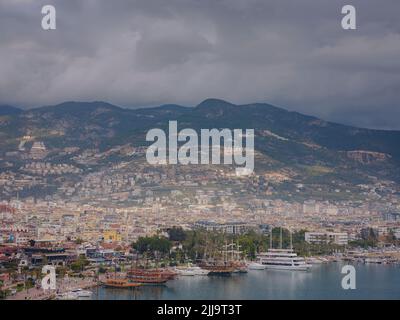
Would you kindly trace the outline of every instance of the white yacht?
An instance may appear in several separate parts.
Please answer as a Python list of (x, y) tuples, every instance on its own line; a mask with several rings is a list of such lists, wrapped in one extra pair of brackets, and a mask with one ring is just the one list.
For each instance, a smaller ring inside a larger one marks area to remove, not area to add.
[(175, 269), (178, 274), (182, 276), (197, 276), (208, 275), (209, 271), (201, 268), (197, 266), (193, 266), (189, 265), (188, 267), (183, 267), (185, 268), (179, 267)]
[(296, 271), (308, 271), (311, 267), (311, 265), (306, 263), (305, 258), (297, 256), (293, 249), (270, 249), (266, 252), (257, 254), (258, 263), (266, 266), (266, 270), (267, 269), (291, 270)]
[(91, 298), (92, 294), (92, 291), (80, 289), (76, 289), (67, 292), (58, 294), (56, 298), (58, 300), (76, 300), (87, 299)]
[(297, 271), (307, 271), (311, 269), (312, 265), (307, 263), (303, 257), (299, 257), (293, 250), (292, 237), (292, 233), (293, 232), (289, 231), (290, 235), (290, 249), (282, 249), (282, 227), (280, 227), (280, 249), (273, 249), (272, 240), (272, 229), (271, 227), (270, 240), (270, 248), (265, 252), (257, 254), (257, 262), (263, 265), (265, 265), (266, 269), (286, 270)]
[(307, 263), (312, 264), (310, 265), (317, 264), (322, 264), (325, 262), (322, 259), (314, 257), (309, 257), (305, 259)]
[(196, 274), (194, 275), (201, 276), (207, 275), (209, 274), (209, 270), (203, 269), (197, 266), (193, 266), (189, 268)]
[(196, 274), (193, 271), (188, 268), (176, 268), (175, 271), (176, 271), (178, 275), (183, 276), (193, 276)]

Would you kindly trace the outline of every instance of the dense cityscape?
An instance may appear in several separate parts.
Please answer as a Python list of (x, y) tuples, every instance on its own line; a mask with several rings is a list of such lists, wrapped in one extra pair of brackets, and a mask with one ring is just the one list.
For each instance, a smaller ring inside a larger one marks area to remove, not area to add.
[[(171, 241), (167, 245), (168, 257), (163, 259), (163, 267), (170, 267), (192, 263), (205, 258), (206, 243), (198, 244), (197, 257), (185, 252), (176, 260), (176, 253), (188, 247), (178, 241), (186, 238), (171, 239), (169, 231), (178, 228), (182, 233), (203, 232), (221, 236), (220, 242), (212, 244), (218, 252), (222, 252), (226, 241), (235, 241), (242, 250), (237, 258), (251, 261), (270, 247), (270, 232), (279, 228), (284, 229), (284, 248), (289, 246), (288, 232), (293, 233), (295, 251), (308, 259), (320, 257), (326, 261), (342, 259), (360, 259), (365, 263), (400, 263), (400, 204), (398, 186), (391, 181), (379, 180), (372, 184), (357, 185), (360, 199), (347, 197), (337, 200), (304, 200), (300, 197), (306, 189), (327, 188), (326, 184), (312, 187), (296, 182), (293, 196), (278, 187), (292, 178), (280, 172), (255, 173), (249, 176), (236, 176), (230, 166), (156, 166), (147, 164), (144, 158), (144, 147), (122, 146), (113, 148), (102, 153), (98, 150), (85, 150), (81, 153), (79, 148), (66, 148), (63, 152), (70, 155), (76, 164), (48, 162), (44, 160), (50, 153), (43, 142), (33, 142), (28, 150), (24, 145), (17, 151), (4, 154), (4, 168), (11, 156), (14, 161), (20, 157), (21, 166), (18, 171), (3, 169), (0, 182), (3, 196), (9, 198), (2, 201), (0, 207), (0, 265), (3, 297), (33, 297), (27, 288), (35, 288), (42, 276), (37, 270), (47, 263), (57, 266), (62, 275), (71, 274), (80, 279), (79, 286), (94, 286), (99, 276), (99, 269), (106, 273), (120, 265), (131, 265), (135, 256), (143, 266), (145, 258), (155, 265), (158, 249), (150, 246), (144, 252), (136, 249), (135, 244), (151, 239)], [(90, 168), (116, 153), (125, 160), (111, 166), (106, 165), (92, 173)], [(58, 181), (58, 186), (48, 193), (36, 192), (41, 186), (56, 185)], [(346, 185), (337, 185), (330, 192), (346, 195)], [(273, 241), (278, 248), (279, 236)], [(29, 273), (30, 285), (25, 282)]]

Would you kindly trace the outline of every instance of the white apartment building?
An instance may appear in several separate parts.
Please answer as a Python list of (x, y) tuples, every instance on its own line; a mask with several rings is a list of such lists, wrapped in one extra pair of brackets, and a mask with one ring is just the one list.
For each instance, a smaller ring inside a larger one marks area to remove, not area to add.
[(309, 243), (316, 244), (331, 243), (339, 245), (347, 245), (348, 243), (348, 234), (346, 233), (330, 232), (306, 232), (305, 235), (305, 241)]

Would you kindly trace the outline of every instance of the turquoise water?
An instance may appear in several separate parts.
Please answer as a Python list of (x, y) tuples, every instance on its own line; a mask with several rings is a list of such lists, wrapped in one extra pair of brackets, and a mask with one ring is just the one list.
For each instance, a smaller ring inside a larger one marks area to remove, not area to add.
[(342, 279), (345, 275), (341, 274), (342, 263), (332, 263), (322, 265), (315, 265), (310, 272), (267, 270), (253, 270), (246, 274), (236, 274), (229, 277), (211, 277), (207, 276), (183, 277), (170, 281), (164, 286), (144, 286), (134, 289), (121, 289), (99, 288), (94, 292), (93, 299), (110, 300), (128, 300), (157, 299), (176, 300), (185, 299), (206, 300), (229, 299), (364, 299), (400, 299), (400, 266), (390, 265), (369, 265), (359, 264), (355, 265), (356, 271), (356, 290), (344, 290), (341, 286)]

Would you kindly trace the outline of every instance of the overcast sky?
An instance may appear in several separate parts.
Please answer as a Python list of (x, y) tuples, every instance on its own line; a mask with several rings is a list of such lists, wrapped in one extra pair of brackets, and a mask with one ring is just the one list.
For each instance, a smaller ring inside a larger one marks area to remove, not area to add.
[[(100, 100), (123, 106), (144, 106), (172, 103), (194, 106), (208, 97), (220, 98), (236, 103), (265, 102), (338, 122), (373, 128), (400, 129), (400, 0), (184, 0), (59, 0), (0, 0), (0, 103), (26, 107), (54, 104), (69, 100), (89, 101)], [(41, 6), (52, 3), (57, 9), (57, 31), (45, 31), (41, 29)], [(357, 10), (357, 30), (344, 31), (341, 27), (341, 7), (346, 4), (353, 4)]]

